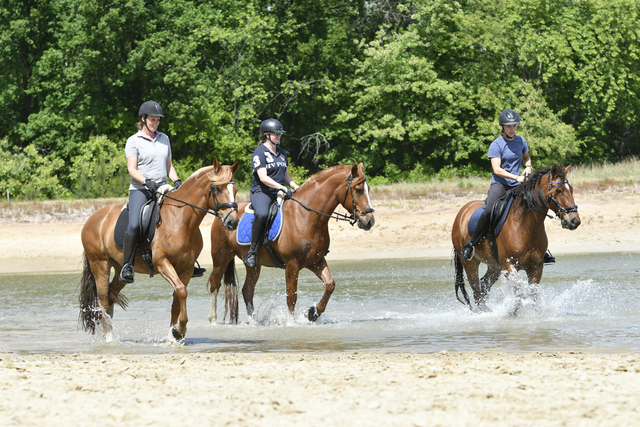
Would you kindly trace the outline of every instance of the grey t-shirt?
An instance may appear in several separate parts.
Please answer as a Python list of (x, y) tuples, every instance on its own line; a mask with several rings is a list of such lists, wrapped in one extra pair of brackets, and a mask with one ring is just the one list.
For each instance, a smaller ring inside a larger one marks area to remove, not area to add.
[[(137, 164), (138, 170), (144, 177), (152, 180), (160, 184), (165, 184), (167, 181), (167, 159), (172, 156), (171, 148), (169, 139), (167, 135), (158, 131), (154, 140), (150, 139), (140, 131), (129, 138), (126, 143), (125, 152), (127, 158), (132, 157), (137, 157)], [(140, 190), (147, 188), (143, 184), (132, 178), (129, 190), (135, 189)]]

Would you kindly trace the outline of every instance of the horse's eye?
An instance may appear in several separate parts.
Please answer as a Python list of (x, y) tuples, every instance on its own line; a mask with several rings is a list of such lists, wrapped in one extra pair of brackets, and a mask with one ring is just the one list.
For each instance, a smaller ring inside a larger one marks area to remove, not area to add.
[(361, 195), (363, 194), (363, 189), (359, 188), (356, 189), (356, 194)]
[(222, 193), (222, 189), (218, 187), (216, 187), (216, 189), (217, 193), (221, 194)]
[(562, 193), (562, 189), (561, 188), (557, 188), (559, 189), (556, 189), (556, 193), (559, 195), (563, 194)]

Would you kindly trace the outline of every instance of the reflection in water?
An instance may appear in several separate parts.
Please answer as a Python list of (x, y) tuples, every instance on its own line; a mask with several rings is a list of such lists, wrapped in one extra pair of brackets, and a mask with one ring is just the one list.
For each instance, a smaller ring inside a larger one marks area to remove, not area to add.
[[(508, 283), (503, 279), (496, 283), (489, 298), (490, 313), (474, 314), (455, 299), (453, 268), (449, 260), (383, 260), (352, 262), (329, 262), (337, 286), (326, 311), (314, 325), (305, 320), (304, 311), (317, 302), (325, 288), (311, 272), (302, 271), (299, 284), (297, 309), (290, 326), (287, 310), (283, 270), (264, 269), (255, 296), (256, 310), (254, 319), (249, 322), (241, 300), (240, 325), (210, 325), (208, 321), (209, 299), (206, 289), (207, 278), (193, 279), (189, 286), (187, 339), (179, 345), (168, 343), (172, 288), (161, 278), (137, 277), (137, 282), (124, 288), (131, 305), (126, 312), (117, 307), (113, 318), (115, 343), (105, 343), (100, 335), (91, 336), (78, 328), (78, 274), (0, 276), (0, 291), (4, 296), (0, 314), (0, 352), (33, 353), (60, 353), (91, 352), (103, 354), (189, 352), (335, 352), (350, 351), (373, 352), (417, 352), (494, 350), (507, 351), (549, 351), (570, 350), (593, 351), (640, 351), (640, 322), (637, 315), (640, 308), (640, 291), (636, 285), (640, 254), (600, 254), (558, 257), (557, 265), (545, 268), (537, 305), (526, 299), (517, 317), (510, 316), (515, 302), (514, 289), (527, 283)], [(219, 313), (223, 313), (223, 301), (219, 299)], [(240, 280), (245, 272), (239, 268)]]

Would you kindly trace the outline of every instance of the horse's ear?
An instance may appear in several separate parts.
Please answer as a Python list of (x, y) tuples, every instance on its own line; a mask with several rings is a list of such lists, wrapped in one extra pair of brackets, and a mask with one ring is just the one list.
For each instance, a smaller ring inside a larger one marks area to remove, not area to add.
[(355, 164), (352, 167), (351, 172), (351, 176), (354, 177), (358, 176), (358, 171), (359, 165)]
[(214, 170), (216, 173), (220, 171), (221, 167), (216, 156), (215, 158), (214, 156), (213, 165)]
[(551, 176), (555, 177), (556, 176), (557, 176), (558, 169), (558, 165), (554, 164), (551, 169)]
[(231, 167), (232, 172), (235, 174), (239, 166), (239, 164), (237, 160)]
[(569, 165), (564, 169), (565, 175), (568, 174), (569, 171), (571, 167), (571, 165)]

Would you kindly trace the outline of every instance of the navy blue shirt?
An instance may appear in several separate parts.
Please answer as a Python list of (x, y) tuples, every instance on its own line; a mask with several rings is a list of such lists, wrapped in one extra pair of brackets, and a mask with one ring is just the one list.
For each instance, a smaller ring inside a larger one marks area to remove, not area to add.
[(257, 173), (257, 169), (266, 168), (268, 176), (281, 185), (285, 186), (285, 175), (287, 171), (288, 163), (286, 151), (277, 145), (275, 155), (263, 144), (257, 147), (252, 156), (253, 176), (253, 180), (250, 192), (261, 192), (269, 195), (276, 196), (279, 189), (271, 188), (261, 182)]
[[(501, 168), (510, 173), (519, 176), (522, 158), (524, 154), (529, 152), (528, 146), (525, 139), (521, 136), (515, 135), (512, 141), (507, 140), (501, 136), (492, 142), (489, 149), (488, 158), (501, 158)], [(513, 186), (519, 184), (516, 180), (500, 177), (494, 173), (492, 179), (491, 184), (498, 182), (509, 186)]]

